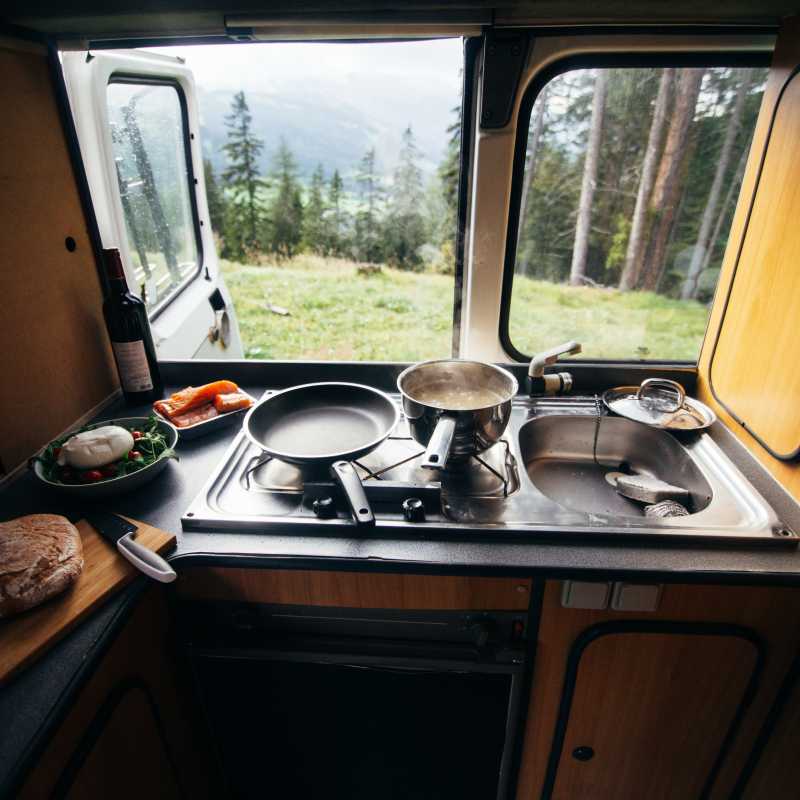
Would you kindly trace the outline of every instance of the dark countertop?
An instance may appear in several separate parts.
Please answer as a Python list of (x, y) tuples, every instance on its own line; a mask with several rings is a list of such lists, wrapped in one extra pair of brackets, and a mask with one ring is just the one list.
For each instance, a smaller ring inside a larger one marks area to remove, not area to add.
[[(545, 542), (437, 541), (288, 535), (278, 527), (268, 534), (182, 533), (180, 518), (223, 455), (238, 430), (237, 425), (198, 439), (179, 443), (180, 463), (170, 464), (159, 479), (133, 494), (115, 499), (110, 509), (178, 534), (178, 547), (170, 557), (180, 577), (181, 568), (194, 564), (210, 564), (463, 574), (567, 577), (716, 583), (800, 585), (800, 549), (698, 547), (584, 542)], [(143, 577), (110, 601), (0, 692), (0, 797), (9, 796), (106, 646), (113, 638), (145, 584)], [(318, 379), (332, 379), (331, 366), (287, 380), (287, 369), (270, 371), (266, 365), (240, 362), (216, 368), (212, 363), (166, 365), (165, 374), (168, 384), (198, 383), (224, 373), (257, 397), (266, 388)], [(800, 532), (800, 508), (760, 466), (726, 428), (716, 424), (712, 436), (790, 527)], [(31, 475), (24, 475), (2, 490), (2, 519), (38, 512), (66, 513), (74, 519), (80, 508), (65, 507), (58, 498), (44, 495)], [(390, 388), (400, 367), (344, 365), (336, 375)], [(147, 409), (130, 409), (119, 402), (99, 416), (146, 414)]]

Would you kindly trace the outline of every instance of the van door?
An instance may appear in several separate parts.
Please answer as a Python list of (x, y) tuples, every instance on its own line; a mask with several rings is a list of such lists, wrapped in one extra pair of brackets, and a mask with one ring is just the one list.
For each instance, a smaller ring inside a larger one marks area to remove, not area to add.
[(220, 274), (206, 198), (197, 102), (193, 75), (181, 59), (137, 51), (91, 52), (63, 52), (62, 63), (103, 247), (120, 249), (130, 289), (141, 296), (147, 306), (160, 359), (220, 358), (243, 358), (243, 352), (232, 301)]

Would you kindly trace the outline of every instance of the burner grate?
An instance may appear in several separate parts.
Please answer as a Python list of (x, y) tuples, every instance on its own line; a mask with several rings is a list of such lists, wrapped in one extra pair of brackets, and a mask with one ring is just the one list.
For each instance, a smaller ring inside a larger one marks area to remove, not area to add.
[[(425, 487), (439, 487), (450, 496), (499, 497), (506, 498), (518, 488), (515, 459), (506, 440), (502, 439), (493, 448), (443, 470), (436, 480), (431, 479), (432, 471), (420, 465), (424, 450), (415, 445), (410, 452), (405, 446), (417, 444), (410, 436), (389, 436), (386, 443), (400, 445), (400, 450), (391, 447), (393, 458), (387, 461), (386, 445), (382, 446), (371, 454), (353, 461), (366, 488), (377, 482), (384, 484), (384, 491), (372, 493), (385, 498), (392, 490), (401, 493)], [(311, 469), (286, 463), (265, 453), (251, 458), (240, 476), (245, 491), (273, 492), (302, 495), (310, 488), (313, 495), (318, 493), (320, 486), (333, 485), (326, 468)], [(478, 466), (478, 470), (471, 468), (473, 464)]]

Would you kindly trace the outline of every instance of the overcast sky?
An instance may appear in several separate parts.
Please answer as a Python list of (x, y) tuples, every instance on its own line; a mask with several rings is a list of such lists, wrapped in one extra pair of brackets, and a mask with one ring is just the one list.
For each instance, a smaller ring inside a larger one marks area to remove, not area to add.
[(408, 96), (397, 100), (413, 103), (414, 92), (440, 92), (443, 98), (456, 98), (460, 88), (459, 71), (462, 59), (462, 45), (459, 38), (418, 42), (346, 44), (342, 43), (250, 43), (242, 44), (152, 48), (157, 52), (183, 57), (202, 86), (209, 89), (264, 91), (281, 83), (293, 83), (311, 80), (353, 87), (370, 84), (391, 84), (394, 89), (403, 88), (408, 90)]
[[(348, 44), (340, 43), (255, 43), (153, 48), (157, 52), (183, 57), (193, 73), (201, 92), (201, 110), (203, 114), (202, 93), (215, 91), (257, 93), (274, 96), (280, 107), (287, 108), (295, 99), (320, 105), (333, 103), (349, 110), (350, 118), (369, 120), (376, 130), (385, 131), (386, 141), (377, 145), (387, 158), (398, 150), (400, 133), (408, 124), (412, 125), (419, 145), (425, 155), (427, 169), (433, 168), (443, 154), (447, 137), (446, 129), (453, 119), (452, 108), (458, 104), (461, 90), (462, 44), (460, 38), (417, 42)], [(323, 128), (307, 132), (319, 139), (324, 139), (328, 131)]]

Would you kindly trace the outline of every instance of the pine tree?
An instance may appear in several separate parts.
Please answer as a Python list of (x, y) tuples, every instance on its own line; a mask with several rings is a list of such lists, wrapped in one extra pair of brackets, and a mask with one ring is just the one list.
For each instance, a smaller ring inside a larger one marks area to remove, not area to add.
[(292, 258), (302, 238), (303, 210), (300, 188), (297, 177), (297, 167), (294, 157), (285, 140), (282, 137), (274, 157), (273, 178), (276, 190), (272, 203), (270, 204), (268, 241), (271, 251), (281, 256)]
[(740, 81), (733, 99), (726, 131), (718, 158), (714, 176), (701, 220), (699, 231), (686, 279), (681, 291), (681, 299), (692, 299), (696, 297), (700, 275), (706, 261), (706, 253), (711, 242), (711, 235), (717, 209), (722, 192), (723, 182), (731, 160), (743, 113), (745, 101), (750, 88), (752, 73), (748, 68), (741, 71)]
[(572, 263), (570, 273), (570, 285), (577, 286), (583, 285), (586, 272), (590, 227), (594, 193), (596, 186), (600, 145), (602, 136), (608, 77), (608, 70), (600, 69), (595, 79), (589, 139), (584, 165), (581, 193), (579, 203)]
[(203, 163), (204, 167), (204, 176), (207, 202), (209, 212), (210, 222), (212, 229), (220, 238), (224, 238), (225, 210), (225, 197), (219, 185), (210, 159), (204, 159)]
[(421, 213), (424, 196), (422, 174), (419, 164), (420, 154), (415, 142), (410, 124), (403, 133), (399, 162), (394, 174), (389, 215), (390, 224), (386, 227), (385, 236), (388, 259), (403, 269), (414, 269), (419, 267), (421, 260), (418, 252), (425, 239), (425, 221)]
[(355, 244), (356, 256), (359, 261), (376, 262), (380, 260), (381, 256), (379, 205), (381, 201), (382, 191), (380, 176), (376, 170), (376, 152), (374, 147), (368, 150), (361, 160), (356, 178), (360, 193), (360, 207), (356, 215), (355, 226)]
[(252, 132), (252, 119), (244, 92), (240, 91), (232, 98), (231, 113), (225, 116), (228, 141), (222, 148), (228, 159), (228, 166), (223, 173), (223, 180), (230, 191), (231, 199), (225, 226), (226, 234), (224, 256), (243, 259), (249, 251), (259, 249), (259, 234), (263, 220), (263, 209), (259, 197), (259, 190), (262, 185), (258, 168), (258, 159), (263, 148), (263, 141)]
[(460, 167), (461, 126), (462, 124), (462, 107), (461, 102), (451, 110), (456, 119), (447, 127), (448, 138), (446, 154), (438, 170), (438, 176), (441, 183), (441, 189), (447, 208), (447, 218), (444, 222), (444, 226), (452, 237), (455, 233), (456, 219), (458, 207), (458, 192)]
[(645, 149), (637, 195), (630, 226), (630, 235), (628, 239), (624, 264), (619, 286), (620, 290), (628, 290), (636, 286), (641, 266), (646, 239), (647, 208), (656, 178), (656, 170), (661, 149), (671, 91), (675, 70), (667, 67), (662, 72), (650, 127), (647, 145)]
[(303, 234), (302, 243), (304, 247), (314, 253), (323, 254), (326, 246), (327, 232), (327, 221), (326, 217), (327, 203), (324, 194), (324, 173), (322, 164), (320, 162), (312, 175), (308, 194), (308, 198), (303, 215)]
[(686, 186), (685, 169), (690, 159), (690, 132), (702, 83), (706, 70), (694, 68), (679, 69), (675, 101), (656, 179), (650, 201), (650, 208), (655, 220), (652, 237), (644, 266), (639, 279), (640, 288), (657, 292), (667, 265), (667, 248), (678, 212), (678, 207), (682, 191)]
[(527, 154), (519, 212), (519, 224), (517, 244), (517, 251), (518, 271), (525, 276), (529, 271), (529, 262), (528, 251), (524, 250), (521, 245), (529, 206), (530, 193), (536, 177), (538, 160), (541, 159), (540, 146), (544, 131), (545, 117), (548, 107), (548, 100), (549, 86), (545, 85), (535, 102), (531, 119), (527, 148)]
[(347, 249), (347, 240), (346, 219), (343, 204), (343, 181), (337, 168), (333, 174), (330, 182), (327, 202), (328, 206), (327, 246), (326, 250), (327, 254), (338, 256), (346, 255)]

